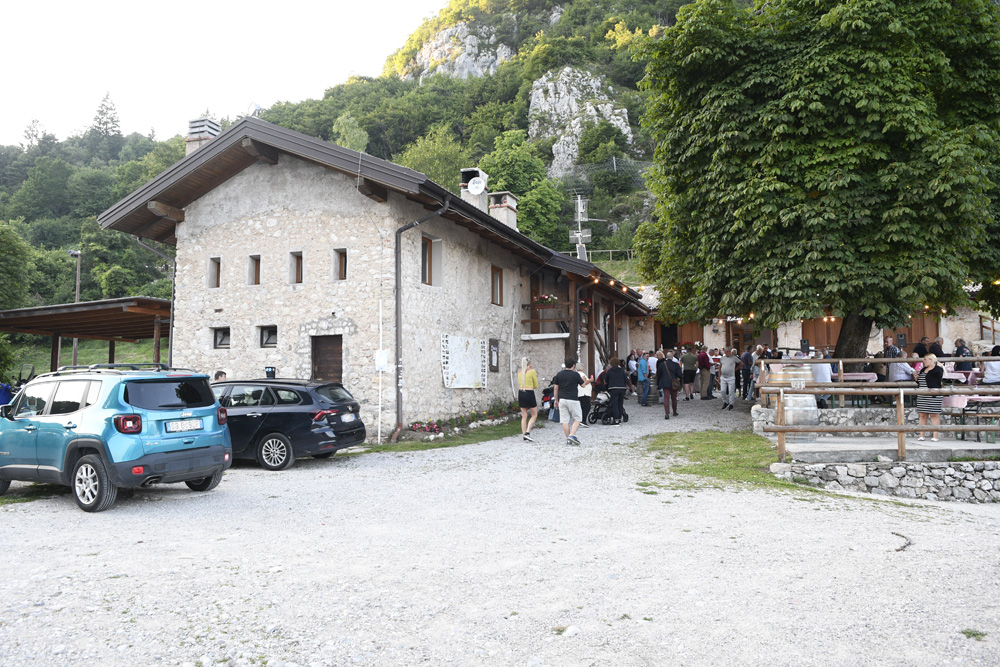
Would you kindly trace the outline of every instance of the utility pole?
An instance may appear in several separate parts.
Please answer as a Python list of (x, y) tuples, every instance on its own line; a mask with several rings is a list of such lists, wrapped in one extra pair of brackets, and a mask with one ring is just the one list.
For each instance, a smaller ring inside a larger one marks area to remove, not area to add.
[[(74, 303), (79, 303), (80, 297), (81, 262), (82, 253), (80, 250), (68, 250), (68, 256), (76, 258), (76, 274), (75, 297)], [(78, 355), (78, 338), (73, 338), (72, 357), (72, 364), (73, 366), (77, 365)]]

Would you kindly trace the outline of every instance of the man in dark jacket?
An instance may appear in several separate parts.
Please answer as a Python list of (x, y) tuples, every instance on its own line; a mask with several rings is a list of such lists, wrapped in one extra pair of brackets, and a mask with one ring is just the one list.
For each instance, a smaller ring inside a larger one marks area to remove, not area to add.
[(606, 372), (607, 387), (610, 395), (610, 406), (615, 424), (620, 424), (624, 410), (623, 405), (626, 389), (627, 391), (626, 373), (617, 357), (610, 358), (610, 366)]

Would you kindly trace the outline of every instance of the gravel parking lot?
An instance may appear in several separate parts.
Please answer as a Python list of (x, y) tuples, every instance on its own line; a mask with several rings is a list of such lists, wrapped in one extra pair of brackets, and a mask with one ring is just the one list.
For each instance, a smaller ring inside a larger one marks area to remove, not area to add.
[[(990, 505), (902, 503), (802, 492), (743, 490), (678, 478), (676, 487), (646, 494), (640, 485), (661, 462), (646, 454), (640, 438), (665, 430), (748, 428), (747, 406), (722, 414), (719, 401), (681, 403), (682, 417), (664, 422), (660, 408), (640, 408), (630, 401), (631, 423), (581, 429), (582, 447), (567, 447), (556, 424), (538, 430), (535, 445), (511, 438), (449, 449), (300, 461), (280, 474), (239, 463), (213, 492), (198, 495), (179, 485), (138, 492), (102, 514), (84, 514), (68, 496), (0, 507), (0, 537), (6, 548), (0, 614), (0, 665), (151, 665), (164, 664), (293, 665), (882, 665), (997, 665), (1000, 624), (1000, 508)], [(986, 632), (981, 641), (962, 635), (962, 629)]]

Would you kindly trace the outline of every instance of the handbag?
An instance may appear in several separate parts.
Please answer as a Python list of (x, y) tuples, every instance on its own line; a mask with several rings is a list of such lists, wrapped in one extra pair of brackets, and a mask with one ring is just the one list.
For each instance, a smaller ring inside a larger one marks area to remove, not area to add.
[(675, 376), (671, 371), (668, 364), (667, 366), (667, 373), (671, 380), (671, 386), (673, 391), (680, 391), (682, 388), (682, 383), (681, 378)]
[(548, 418), (550, 421), (558, 423), (560, 421), (559, 410), (558, 408), (551, 408), (549, 411)]

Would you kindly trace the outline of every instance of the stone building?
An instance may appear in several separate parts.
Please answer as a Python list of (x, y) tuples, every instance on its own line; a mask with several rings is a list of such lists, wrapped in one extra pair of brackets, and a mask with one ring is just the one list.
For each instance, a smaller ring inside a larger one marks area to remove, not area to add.
[(517, 197), (485, 190), (487, 176), (474, 169), (462, 170), (461, 198), (412, 170), (248, 117), (220, 134), (199, 121), (185, 158), (99, 216), (101, 226), (176, 246), (171, 365), (205, 371), (226, 370), (230, 379), (262, 377), (269, 367), (278, 376), (341, 381), (358, 398), (372, 440), (417, 421), (464, 415), (516, 397), (516, 370), (523, 355), (532, 358), (541, 378), (551, 378), (567, 355), (578, 356), (585, 371), (598, 373), (603, 360), (629, 347), (631, 332), (650, 315), (639, 294), (588, 262), (559, 254), (517, 232)]

